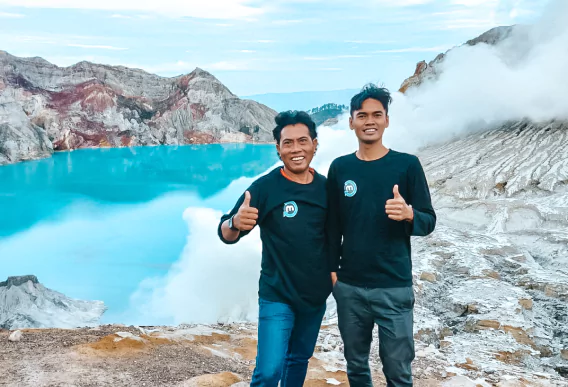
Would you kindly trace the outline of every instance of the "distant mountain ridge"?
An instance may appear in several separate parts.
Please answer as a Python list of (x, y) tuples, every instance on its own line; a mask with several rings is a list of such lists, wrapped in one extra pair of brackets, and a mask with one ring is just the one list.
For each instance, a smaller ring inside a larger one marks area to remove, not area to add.
[(0, 165), (24, 160), (47, 157), (54, 151), (91, 147), (115, 147), (164, 144), (171, 145), (228, 142), (269, 142), (276, 112), (258, 102), (240, 99), (211, 74), (198, 68), (188, 74), (171, 78), (165, 78), (136, 69), (83, 62), (64, 68), (56, 66), (41, 58), (19, 58), (0, 50)]

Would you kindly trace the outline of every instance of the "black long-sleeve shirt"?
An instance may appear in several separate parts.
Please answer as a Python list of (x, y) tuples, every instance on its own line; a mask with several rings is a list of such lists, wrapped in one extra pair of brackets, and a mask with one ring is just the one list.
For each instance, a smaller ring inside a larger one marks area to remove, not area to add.
[[(314, 171), (313, 181), (308, 184), (302, 184), (291, 181), (284, 176), (280, 168), (276, 168), (266, 175), (256, 180), (248, 189), (251, 195), (250, 206), (258, 209), (259, 215), (257, 224), (260, 228), (262, 247), (261, 273), (259, 283), (259, 297), (268, 301), (285, 303), (300, 311), (322, 307), (331, 292), (331, 281), (325, 231), (327, 207), (326, 178)], [(250, 232), (240, 232), (238, 239), (232, 242), (225, 240), (222, 234), (221, 225), (228, 219), (237, 213), (244, 200), (244, 193), (229, 214), (223, 215), (218, 228), (218, 234), (222, 241), (229, 244), (235, 243)]]
[[(327, 183), (329, 207), (328, 214), (328, 234), (330, 250), (331, 271), (337, 271), (339, 280), (355, 286), (372, 288), (403, 287), (412, 285), (412, 269), (410, 236), (424, 236), (429, 234), (435, 229), (436, 215), (432, 206), (430, 194), (425, 175), (419, 160), (416, 156), (390, 150), (385, 156), (373, 161), (361, 161), (354, 153), (337, 158), (330, 166)], [(387, 200), (394, 198), (393, 188), (398, 183), (399, 192), (407, 204), (411, 204), (414, 212), (413, 222), (391, 220), (386, 213), (385, 207)]]

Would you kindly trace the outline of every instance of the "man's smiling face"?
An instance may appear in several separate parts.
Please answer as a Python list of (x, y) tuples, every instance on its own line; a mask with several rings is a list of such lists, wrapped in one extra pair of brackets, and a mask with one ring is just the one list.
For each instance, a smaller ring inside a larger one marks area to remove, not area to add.
[(385, 130), (389, 125), (389, 118), (383, 105), (380, 101), (370, 98), (365, 100), (359, 110), (355, 110), (350, 118), (350, 128), (354, 131), (360, 142), (367, 144), (372, 144), (381, 141)]

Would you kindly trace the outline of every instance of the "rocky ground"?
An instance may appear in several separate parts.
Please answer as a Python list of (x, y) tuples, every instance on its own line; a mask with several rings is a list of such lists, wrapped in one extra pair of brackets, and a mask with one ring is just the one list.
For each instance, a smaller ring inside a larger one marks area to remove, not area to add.
[[(0, 331), (0, 359), (2, 366), (0, 385), (5, 386), (171, 386), (208, 386), (212, 387), (248, 385), (254, 365), (256, 351), (255, 324), (235, 324), (231, 325), (162, 327), (130, 327), (115, 325), (76, 329), (22, 329), (21, 339), (13, 342), (8, 339), (12, 331)], [(472, 359), (466, 358), (463, 363), (451, 364), (447, 358), (447, 349), (437, 348), (417, 339), (417, 357), (414, 364), (415, 386), (526, 386), (567, 385), (562, 379), (545, 373), (531, 373), (520, 369), (507, 373), (482, 371)], [(344, 359), (341, 353), (342, 344), (336, 326), (332, 324), (322, 327), (316, 352), (310, 363), (310, 369), (304, 386), (347, 385)], [(372, 357), (375, 385), (385, 385), (378, 358)], [(506, 364), (508, 359), (498, 359)]]
[(6, 331), (0, 333), (0, 357), (3, 367), (3, 376), (0, 380), (0, 385), (15, 386), (159, 386), (195, 385), (186, 382), (197, 376), (220, 374), (218, 379), (232, 382), (218, 385), (230, 385), (240, 380), (239, 374), (246, 378), (250, 371), (246, 362), (221, 356), (214, 356), (205, 348), (217, 341), (221, 342), (229, 337), (224, 334), (208, 336), (194, 335), (181, 329), (176, 332), (176, 338), (169, 337), (170, 331), (164, 330), (159, 334), (132, 327), (116, 326), (100, 326), (102, 327), (71, 330), (46, 329), (24, 330), (20, 342), (10, 342)]

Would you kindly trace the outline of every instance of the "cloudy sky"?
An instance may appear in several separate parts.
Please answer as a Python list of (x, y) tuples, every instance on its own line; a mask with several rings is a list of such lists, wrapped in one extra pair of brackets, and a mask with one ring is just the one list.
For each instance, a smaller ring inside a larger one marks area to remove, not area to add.
[(433, 59), (436, 54), (476, 36), (494, 26), (533, 22), (537, 18), (548, 1), (541, 0), (215, 0), (0, 0), (0, 49), (18, 56), (40, 56), (60, 66), (67, 66), (82, 60), (140, 68), (164, 76), (172, 76), (189, 72), (198, 66), (212, 72), (235, 93), (242, 96), (261, 93), (357, 88), (368, 82), (381, 82), (391, 88), (398, 88), (402, 80), (413, 72), (417, 61)]

